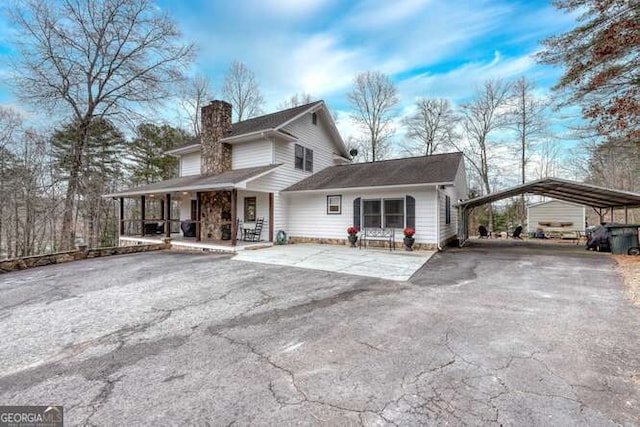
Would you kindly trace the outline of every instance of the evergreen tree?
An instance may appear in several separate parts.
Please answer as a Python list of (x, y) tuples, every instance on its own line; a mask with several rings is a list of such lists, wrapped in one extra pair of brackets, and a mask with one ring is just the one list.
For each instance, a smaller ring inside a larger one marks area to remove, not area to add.
[(144, 123), (139, 125), (136, 132), (136, 136), (130, 148), (131, 157), (134, 163), (131, 169), (131, 180), (134, 185), (139, 185), (146, 184), (176, 177), (178, 168), (178, 162), (177, 158), (165, 154), (166, 151), (174, 148), (189, 140), (189, 136), (182, 130), (166, 125), (159, 126), (151, 123)]

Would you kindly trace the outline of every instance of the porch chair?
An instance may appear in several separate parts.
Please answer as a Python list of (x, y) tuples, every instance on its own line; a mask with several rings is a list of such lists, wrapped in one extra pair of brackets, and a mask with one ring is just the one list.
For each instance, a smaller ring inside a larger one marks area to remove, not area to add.
[(256, 242), (260, 241), (261, 232), (264, 224), (264, 218), (259, 218), (256, 222), (255, 228), (250, 229), (248, 228), (243, 228), (243, 240), (245, 241)]

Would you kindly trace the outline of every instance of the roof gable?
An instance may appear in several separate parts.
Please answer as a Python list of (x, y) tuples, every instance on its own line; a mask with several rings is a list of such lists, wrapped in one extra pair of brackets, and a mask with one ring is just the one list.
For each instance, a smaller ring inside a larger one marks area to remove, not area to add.
[(408, 185), (453, 183), (462, 164), (462, 153), (457, 152), (427, 156), (389, 160), (384, 161), (335, 166), (329, 167), (291, 186), (283, 191), (314, 191), (334, 189), (372, 187), (397, 186)]
[[(308, 113), (322, 110), (324, 118), (327, 123), (331, 136), (340, 154), (346, 157), (348, 154), (346, 147), (326, 106), (324, 101), (321, 100), (303, 105), (260, 116), (234, 123), (233, 122), (231, 130), (222, 140), (230, 140), (237, 139), (259, 133), (269, 131), (278, 131), (288, 135), (282, 128)], [(195, 138), (171, 150), (167, 151), (168, 154), (180, 154), (198, 150), (200, 145), (200, 140)]]

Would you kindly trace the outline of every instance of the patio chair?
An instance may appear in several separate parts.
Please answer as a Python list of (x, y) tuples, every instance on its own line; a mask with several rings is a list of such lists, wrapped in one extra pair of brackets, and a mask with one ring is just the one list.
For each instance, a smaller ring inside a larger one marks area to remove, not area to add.
[(520, 236), (522, 232), (523, 228), (522, 226), (517, 226), (514, 231), (512, 235), (513, 238), (522, 240), (522, 237)]
[(183, 221), (181, 224), (181, 228), (184, 237), (196, 237), (196, 222), (187, 221)]
[(256, 221), (256, 227), (251, 229), (247, 228), (243, 228), (243, 240), (245, 241), (256, 242), (260, 241), (261, 232), (264, 224), (264, 218), (261, 218)]

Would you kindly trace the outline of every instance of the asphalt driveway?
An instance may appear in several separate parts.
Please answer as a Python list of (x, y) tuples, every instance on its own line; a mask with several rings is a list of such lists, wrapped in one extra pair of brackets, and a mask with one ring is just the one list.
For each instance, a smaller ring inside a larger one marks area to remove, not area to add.
[(381, 424), (634, 425), (640, 418), (640, 309), (629, 304), (610, 257), (569, 248), (556, 250), (483, 244), (435, 255), (409, 282), (395, 282), (326, 272), (229, 260), (228, 256), (161, 252), (96, 259), (0, 275), (0, 404), (63, 404), (67, 425), (182, 424)]

